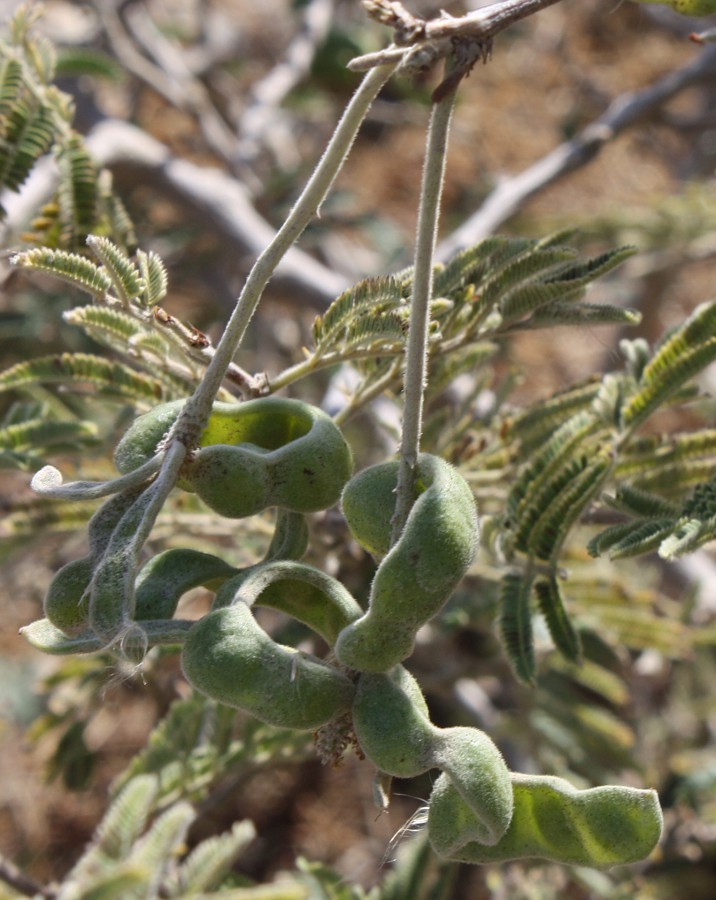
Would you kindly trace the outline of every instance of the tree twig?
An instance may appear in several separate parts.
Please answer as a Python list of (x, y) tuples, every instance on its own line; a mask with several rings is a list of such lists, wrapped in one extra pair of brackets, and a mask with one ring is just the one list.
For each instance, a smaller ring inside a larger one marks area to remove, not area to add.
[(391, 62), (399, 62), (403, 71), (423, 70), (431, 67), (439, 60), (447, 57), (453, 52), (456, 43), (463, 41), (482, 44), (488, 51), (494, 37), (515, 22), (532, 15), (562, 0), (500, 0), (461, 17), (453, 17), (444, 12), (438, 19), (424, 20), (414, 16), (395, 0), (363, 0), (363, 4), (371, 16), (394, 29), (394, 45), (384, 50), (354, 58), (348, 65), (353, 71), (365, 71), (376, 65)]
[(373, 100), (395, 69), (395, 65), (377, 67), (365, 77), (346, 108), (324, 153), (299, 198), (274, 238), (258, 258), (253, 266), (211, 361), (194, 395), (187, 401), (176, 425), (175, 433), (180, 441), (191, 448), (208, 421), (214, 399), (257, 307), (267, 283), (280, 261), (295, 243), (327, 195), (350, 150), (358, 130)]
[(9, 886), (15, 891), (23, 896), (30, 897), (51, 897), (53, 894), (26, 875), (11, 862), (0, 854), (0, 880)]
[(454, 104), (455, 94), (454, 90), (433, 104), (427, 138), (419, 206), (412, 292), (404, 378), (404, 404), (395, 513), (392, 522), (392, 542), (395, 543), (400, 536), (415, 498), (414, 476), (419, 450), (422, 427), (423, 403), (427, 372), (428, 337), (433, 281), (433, 262), (447, 151), (449, 128)]

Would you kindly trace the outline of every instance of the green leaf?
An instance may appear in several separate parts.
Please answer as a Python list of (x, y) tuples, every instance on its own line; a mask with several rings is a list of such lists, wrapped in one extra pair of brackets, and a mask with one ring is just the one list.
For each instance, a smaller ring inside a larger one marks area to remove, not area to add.
[(23, 389), (34, 384), (51, 383), (91, 383), (103, 394), (118, 396), (139, 403), (155, 403), (165, 399), (164, 390), (160, 381), (149, 376), (135, 372), (122, 363), (112, 362), (94, 355), (66, 353), (39, 358), (20, 363), (0, 373), (0, 391)]
[(612, 462), (603, 454), (597, 454), (592, 462), (588, 463), (552, 500), (532, 526), (527, 543), (529, 551), (542, 560), (554, 560), (559, 552), (563, 541), (569, 529), (582, 514), (609, 474)]
[(706, 303), (699, 306), (684, 324), (662, 343), (643, 371), (639, 387), (621, 412), (624, 426), (632, 429), (642, 422), (688, 380), (698, 373), (716, 358), (716, 303)]
[(582, 652), (580, 639), (572, 625), (565, 609), (559, 585), (556, 579), (553, 575), (548, 579), (540, 578), (535, 581), (534, 588), (539, 609), (544, 617), (551, 636), (557, 648), (566, 660), (577, 663), (581, 661)]
[(245, 820), (233, 824), (229, 832), (205, 840), (198, 844), (180, 866), (176, 875), (177, 890), (175, 896), (196, 894), (203, 891), (212, 891), (218, 887), (239, 855), (256, 836), (256, 829), (251, 821)]
[(142, 293), (145, 286), (137, 267), (120, 248), (107, 238), (94, 235), (89, 235), (86, 242), (92, 251), (104, 265), (106, 271), (112, 282), (115, 294), (125, 306)]
[(627, 483), (621, 483), (613, 497), (605, 497), (606, 502), (613, 508), (634, 515), (646, 517), (671, 516), (677, 516), (680, 510), (678, 505), (656, 494), (636, 487)]
[(150, 774), (133, 778), (112, 802), (95, 832), (91, 845), (72, 870), (69, 876), (80, 881), (93, 875), (97, 872), (108, 872), (110, 862), (123, 862), (130, 852), (134, 843), (145, 828), (153, 810), (158, 791), (158, 779)]
[(27, 463), (37, 464), (43, 458), (39, 453), (51, 451), (56, 452), (63, 449), (76, 449), (97, 440), (98, 428), (91, 422), (62, 421), (43, 418), (16, 423), (0, 429), (0, 459), (16, 459), (18, 467), (27, 468)]
[(641, 313), (635, 310), (606, 304), (593, 304), (585, 303), (575, 304), (559, 302), (553, 302), (535, 311), (525, 324), (525, 327), (534, 327), (543, 328), (549, 326), (585, 326), (608, 325), (636, 326), (640, 323), (642, 318)]
[(499, 605), (499, 628), (502, 641), (512, 668), (519, 679), (528, 684), (534, 684), (536, 668), (534, 653), (530, 599), (532, 585), (530, 579), (518, 573), (508, 573), (502, 578)]
[(112, 283), (105, 271), (83, 256), (65, 251), (42, 248), (35, 248), (15, 255), (10, 259), (14, 266), (50, 274), (88, 293), (98, 299), (103, 299), (112, 288)]
[(660, 545), (663, 539), (673, 531), (675, 523), (675, 517), (658, 518), (642, 523), (632, 523), (631, 530), (619, 540), (611, 543), (608, 549), (610, 559), (618, 559), (637, 556), (656, 550)]
[(313, 325), (313, 338), (317, 354), (323, 355), (330, 350), (336, 349), (343, 339), (345, 334), (353, 328), (356, 319), (362, 319), (364, 336), (368, 333), (371, 321), (380, 330), (383, 314), (390, 310), (394, 310), (405, 304), (401, 282), (394, 277), (365, 279), (340, 295), (328, 308), (322, 316), (317, 316)]
[(659, 556), (665, 559), (673, 559), (695, 550), (716, 538), (716, 516), (708, 520), (691, 519), (687, 520), (682, 519), (677, 525), (672, 534), (664, 540), (659, 548)]
[(168, 275), (163, 262), (159, 256), (151, 250), (148, 254), (141, 250), (137, 252), (137, 262), (144, 289), (142, 297), (143, 302), (148, 308), (157, 305), (165, 298), (168, 288)]
[(83, 138), (76, 133), (72, 133), (58, 145), (56, 156), (60, 177), (57, 193), (62, 246), (75, 250), (83, 249), (88, 236), (95, 227), (97, 208), (97, 195), (98, 173), (97, 168), (85, 147)]
[(181, 850), (189, 828), (195, 818), (194, 808), (188, 803), (180, 802), (172, 805), (156, 819), (146, 833), (136, 841), (130, 852), (125, 857), (125, 864), (134, 869), (146, 871), (147, 875), (143, 887), (143, 895), (147, 897), (158, 896), (158, 890)]

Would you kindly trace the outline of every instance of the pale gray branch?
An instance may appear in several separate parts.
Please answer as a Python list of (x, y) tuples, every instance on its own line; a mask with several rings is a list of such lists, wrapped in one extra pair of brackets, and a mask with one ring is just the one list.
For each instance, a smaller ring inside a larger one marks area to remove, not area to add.
[(441, 260), (448, 259), (461, 249), (471, 245), (490, 234), (519, 210), (528, 199), (571, 172), (585, 165), (594, 159), (604, 146), (620, 134), (657, 110), (666, 102), (688, 87), (713, 78), (716, 73), (716, 47), (710, 46), (702, 51), (693, 62), (667, 75), (643, 90), (624, 94), (615, 99), (603, 115), (585, 128), (573, 139), (562, 144), (518, 175), (503, 180), (488, 196), (479, 209), (438, 246), (437, 257)]
[(267, 142), (267, 135), (281, 116), (280, 105), (291, 90), (306, 76), (313, 62), (317, 48), (326, 37), (332, 22), (336, 0), (311, 0), (304, 9), (300, 28), (288, 47), (283, 60), (275, 65), (264, 78), (255, 83), (251, 89), (250, 100), (239, 124), (239, 155), (244, 162), (252, 162), (259, 154)]
[[(276, 231), (254, 208), (243, 185), (231, 176), (216, 168), (203, 167), (173, 156), (166, 146), (137, 127), (119, 120), (108, 119), (96, 126), (87, 137), (88, 151), (100, 166), (133, 172), (144, 182), (172, 195), (187, 207), (219, 237), (229, 258), (233, 256), (246, 263), (246, 269), (273, 239)], [(326, 267), (303, 251), (293, 247), (280, 263), (272, 282), (276, 287), (302, 302), (323, 308), (349, 285), (350, 279)], [(2, 202), (8, 212), (3, 224), (6, 235), (20, 232), (55, 188), (57, 176), (52, 160), (47, 159), (37, 166), (20, 194), (4, 193)]]

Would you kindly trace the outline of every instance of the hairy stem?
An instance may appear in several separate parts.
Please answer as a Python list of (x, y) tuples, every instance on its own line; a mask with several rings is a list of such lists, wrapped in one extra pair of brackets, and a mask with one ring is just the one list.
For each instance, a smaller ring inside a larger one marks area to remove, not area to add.
[(365, 77), (347, 107), (321, 159), (298, 200), (274, 238), (254, 264), (212, 359), (197, 390), (185, 406), (177, 434), (184, 429), (191, 447), (191, 437), (196, 438), (206, 424), (215, 398), (230, 363), (242, 340), (268, 281), (281, 259), (297, 240), (325, 198), (345, 160), (361, 124), (374, 99), (398, 64), (394, 63), (379, 67)]
[(392, 543), (397, 542), (415, 498), (414, 472), (420, 447), (424, 393), (426, 384), (428, 336), (433, 279), (433, 263), (449, 133), (455, 95), (453, 91), (433, 105), (428, 130), (422, 181), (416, 240), (413, 287), (407, 344), (404, 380), (404, 407), (396, 506), (392, 529)]

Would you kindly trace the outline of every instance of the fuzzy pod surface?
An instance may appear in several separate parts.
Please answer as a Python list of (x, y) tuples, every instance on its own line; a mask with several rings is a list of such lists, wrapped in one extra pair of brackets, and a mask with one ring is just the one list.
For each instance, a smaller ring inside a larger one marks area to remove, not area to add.
[(180, 599), (184, 594), (195, 587), (204, 586), (211, 590), (215, 590), (228, 579), (237, 574), (237, 569), (214, 555), (189, 548), (173, 548), (156, 555), (145, 564), (139, 572), (135, 584), (135, 618), (139, 620), (168, 619), (173, 617)]
[(404, 667), (398, 666), (388, 674), (360, 674), (352, 709), (355, 736), (364, 754), (380, 771), (392, 776), (405, 778), (414, 777), (434, 768), (442, 769), (469, 812), (473, 838), (494, 845), (501, 839), (510, 823), (513, 811), (513, 794), (509, 771), (503, 758), (493, 741), (480, 729), (464, 727), (439, 728), (431, 722), (425, 700), (416, 681)]
[(188, 632), (182, 651), (182, 667), (187, 680), (199, 692), (219, 702), (248, 712), (264, 722), (281, 727), (310, 730), (319, 727), (350, 708), (354, 693), (354, 684), (336, 668), (314, 657), (276, 643), (260, 628), (247, 604), (238, 603), (214, 611), (200, 619)]
[(388, 674), (362, 673), (358, 679), (352, 709), (354, 731), (362, 751), (380, 771), (395, 777), (410, 778), (424, 773), (434, 766), (434, 751), (439, 731), (430, 720), (427, 705), (418, 684), (403, 666), (397, 666)]
[(479, 841), (472, 812), (449, 779), (442, 775), (436, 781), (431, 795), (428, 822), (429, 837), (434, 850), (442, 857), (457, 861), (482, 864), (529, 858), (537, 858), (564, 864), (603, 869), (643, 860), (654, 850), (662, 834), (663, 820), (656, 792), (620, 786), (608, 786), (579, 790), (562, 778), (511, 773), (514, 798), (514, 814), (504, 837), (491, 847)]
[(352, 596), (340, 582), (323, 572), (307, 564), (290, 560), (271, 560), (253, 566), (225, 582), (217, 592), (214, 603), (215, 608), (241, 603), (250, 606), (257, 605), (270, 607), (284, 613), (305, 624), (319, 635), (332, 647), (338, 634), (347, 625), (362, 614), (362, 609)]
[[(465, 574), (477, 549), (479, 534), (476, 504), (468, 484), (456, 469), (439, 457), (421, 453), (416, 466), (416, 485), (418, 496), (412, 507), (401, 536), (380, 563), (371, 587), (369, 607), (365, 614), (341, 633), (336, 644), (336, 655), (345, 666), (363, 672), (386, 672), (412, 654), (416, 632), (441, 609)], [(343, 507), (349, 526), (360, 542), (380, 555), (394, 512), (398, 469), (397, 462), (367, 469), (349, 483), (343, 494)]]
[[(208, 425), (199, 438), (199, 450), (184, 467), (179, 485), (198, 494), (211, 509), (227, 517), (238, 518), (252, 515), (272, 506), (296, 512), (314, 512), (335, 505), (352, 471), (352, 453), (340, 430), (328, 415), (318, 408), (297, 400), (269, 397), (236, 404), (218, 402), (214, 404)], [(131, 471), (153, 456), (159, 444), (179, 416), (184, 401), (176, 401), (158, 407), (136, 420), (121, 440), (115, 452), (115, 463), (121, 472)]]
[(74, 636), (87, 629), (89, 618), (89, 587), (95, 562), (90, 555), (70, 562), (58, 570), (51, 581), (43, 601), (43, 608), (46, 618), (58, 629), (68, 636)]

